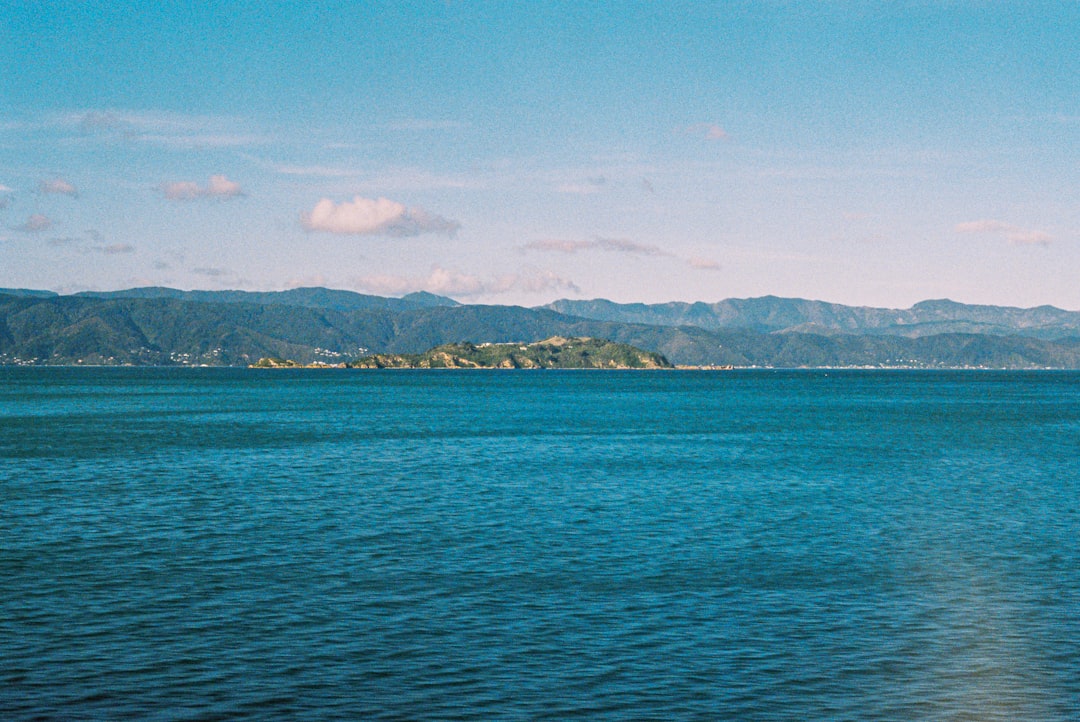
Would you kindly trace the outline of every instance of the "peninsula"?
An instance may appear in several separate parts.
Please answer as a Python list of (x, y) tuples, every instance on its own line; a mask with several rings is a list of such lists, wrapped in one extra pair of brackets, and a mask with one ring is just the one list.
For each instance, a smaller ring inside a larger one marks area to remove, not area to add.
[(612, 341), (584, 337), (570, 338), (556, 336), (534, 343), (457, 343), (440, 345), (420, 354), (378, 354), (366, 356), (347, 364), (351, 368), (377, 369), (381, 368), (454, 369), (669, 369), (674, 367), (662, 355)]

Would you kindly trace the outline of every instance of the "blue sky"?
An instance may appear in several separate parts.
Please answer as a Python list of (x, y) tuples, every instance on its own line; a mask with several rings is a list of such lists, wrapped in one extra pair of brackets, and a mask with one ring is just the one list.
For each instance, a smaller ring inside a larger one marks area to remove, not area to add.
[(425, 289), (467, 302), (539, 304), (561, 297), (653, 302), (775, 295), (900, 308), (928, 298), (1023, 306), (1046, 304), (1080, 310), (1080, 105), (1080, 4), (1063, 2), (399, 3), (157, 3), (0, 1), (0, 286), (70, 291), (148, 286), (269, 290), (318, 285), (390, 296)]

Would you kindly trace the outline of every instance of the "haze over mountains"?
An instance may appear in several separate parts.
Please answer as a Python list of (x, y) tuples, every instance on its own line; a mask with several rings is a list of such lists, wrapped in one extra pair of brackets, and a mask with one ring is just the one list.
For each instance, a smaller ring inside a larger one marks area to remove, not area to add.
[(795, 367), (813, 366), (909, 366), (913, 367), (1080, 368), (1080, 313), (1047, 306), (1030, 309), (969, 305), (946, 300), (925, 301), (907, 309), (854, 307), (809, 300), (766, 297), (705, 303), (619, 304), (604, 300), (560, 300), (542, 307), (466, 305), (427, 292), (392, 298), (321, 288), (304, 288), (281, 292), (185, 291), (157, 287), (66, 295), (26, 289), (0, 289), (0, 364), (140, 364), (245, 365), (267, 355), (304, 362), (348, 360), (364, 353), (418, 353), (445, 342), (533, 342), (556, 335), (605, 338), (663, 354), (675, 364)]

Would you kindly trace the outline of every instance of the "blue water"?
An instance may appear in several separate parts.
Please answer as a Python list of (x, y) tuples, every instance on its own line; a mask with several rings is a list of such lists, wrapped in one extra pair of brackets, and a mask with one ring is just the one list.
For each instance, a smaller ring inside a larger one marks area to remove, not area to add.
[(1080, 718), (1080, 374), (1050, 372), (394, 372), (0, 368), (0, 718), (7, 720), (444, 719), (1041, 720)]

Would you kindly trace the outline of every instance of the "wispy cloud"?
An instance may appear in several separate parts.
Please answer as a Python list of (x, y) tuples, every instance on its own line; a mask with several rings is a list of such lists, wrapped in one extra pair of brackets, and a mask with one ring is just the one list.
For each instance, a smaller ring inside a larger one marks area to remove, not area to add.
[(603, 176), (587, 178), (585, 182), (569, 182), (556, 185), (555, 190), (561, 193), (581, 195), (591, 195), (599, 192), (604, 188), (607, 183), (607, 178)]
[(166, 146), (183, 150), (241, 147), (263, 143), (267, 141), (265, 137), (249, 134), (213, 133), (202, 133), (204, 134), (181, 135), (145, 134), (138, 136), (137, 140)]
[(957, 233), (990, 233), (1003, 232), (1009, 230), (1012, 226), (1001, 221), (988, 219), (973, 221), (957, 223), (954, 229)]
[(84, 254), (96, 253), (107, 255), (116, 255), (127, 254), (136, 252), (136, 248), (132, 244), (123, 242), (113, 243), (105, 243), (102, 235), (94, 229), (86, 230), (84, 236), (64, 237), (56, 237), (48, 239), (48, 245), (57, 248), (70, 248)]
[(470, 175), (451, 175), (434, 173), (421, 169), (404, 167), (388, 169), (368, 178), (362, 187), (377, 189), (390, 189), (411, 191), (435, 189), (481, 189), (487, 185), (482, 178)]
[(126, 243), (115, 243), (102, 246), (97, 246), (92, 249), (94, 250), (107, 255), (111, 255), (126, 254), (135, 252), (135, 248), (133, 245)]
[(145, 112), (105, 109), (80, 111), (59, 115), (60, 124), (76, 125), (84, 132), (90, 133), (120, 131), (129, 132), (189, 132), (205, 129), (211, 122), (208, 117), (159, 112)]
[(167, 199), (174, 200), (190, 200), (202, 198), (220, 198), (225, 199), (243, 196), (244, 192), (239, 184), (230, 180), (224, 175), (212, 175), (207, 186), (201, 186), (194, 182), (184, 181), (165, 183), (160, 188)]
[(582, 251), (596, 250), (600, 251), (650, 256), (663, 256), (670, 257), (675, 255), (656, 246), (638, 243), (625, 239), (597, 237), (591, 240), (579, 240), (545, 239), (532, 242), (520, 246), (520, 250), (527, 251), (558, 252), (572, 254)]
[[(532, 251), (574, 254), (583, 251), (597, 251), (651, 257), (682, 258), (674, 253), (653, 245), (639, 243), (626, 239), (598, 237), (591, 240), (544, 239), (524, 244), (518, 247), (523, 252)], [(716, 261), (699, 257), (681, 259), (692, 269), (716, 271), (722, 268)]]
[(20, 231), (27, 233), (35, 233), (44, 231), (52, 227), (52, 222), (47, 216), (40, 214), (33, 214), (23, 223), (14, 229)]
[(459, 121), (449, 120), (444, 120), (422, 119), (413, 118), (386, 122), (383, 127), (389, 130), (402, 131), (428, 131), (455, 130), (465, 128), (468, 124)]
[(433, 233), (452, 235), (460, 228), (460, 224), (419, 207), (407, 207), (401, 203), (384, 198), (371, 199), (355, 196), (353, 200), (337, 204), (326, 198), (321, 199), (312, 210), (301, 215), (301, 224), (309, 230), (351, 235), (383, 235), (399, 237)]
[(182, 149), (236, 147), (252, 145), (266, 142), (267, 138), (249, 133), (236, 132), (238, 119), (159, 112), (139, 112), (107, 109), (66, 113), (55, 117), (54, 122), (57, 126), (77, 128), (83, 136), (99, 138), (105, 140), (153, 144)]
[(273, 167), (276, 172), (286, 175), (309, 177), (328, 178), (344, 178), (357, 177), (362, 175), (363, 171), (348, 168), (327, 166), (303, 166), (284, 164), (276, 164)]
[(538, 293), (554, 290), (570, 291), (578, 294), (581, 290), (571, 281), (546, 270), (528, 269), (514, 273), (485, 278), (480, 276), (438, 266), (433, 266), (429, 275), (420, 277), (412, 276), (376, 275), (353, 278), (352, 283), (357, 290), (384, 295), (401, 295), (415, 291), (423, 291), (456, 298), (513, 293)]
[(965, 234), (991, 234), (1001, 236), (1014, 245), (1038, 245), (1047, 246), (1054, 240), (1051, 235), (1041, 230), (1024, 228), (1019, 226), (995, 219), (980, 219), (980, 220), (958, 223), (954, 228), (955, 232)]
[(434, 173), (422, 169), (405, 167), (380, 169), (377, 173), (369, 169), (346, 165), (301, 165), (263, 162), (266, 166), (283, 175), (321, 179), (345, 179), (347, 186), (343, 183), (338, 191), (326, 190), (322, 192), (338, 192), (342, 193), (400, 191), (418, 191), (434, 189), (480, 189), (486, 186), (485, 180), (475, 175), (451, 175)]
[(71, 183), (61, 178), (57, 178), (49, 181), (42, 181), (39, 185), (39, 192), (43, 194), (49, 194), (66, 195), (74, 198), (78, 198), (78, 191)]
[(189, 270), (192, 274), (204, 276), (212, 278), (219, 278), (231, 275), (231, 271), (223, 268), (215, 267), (196, 267)]
[(729, 137), (728, 133), (720, 126), (714, 123), (697, 123), (682, 127), (678, 130), (683, 134), (700, 137), (709, 140), (723, 140)]

